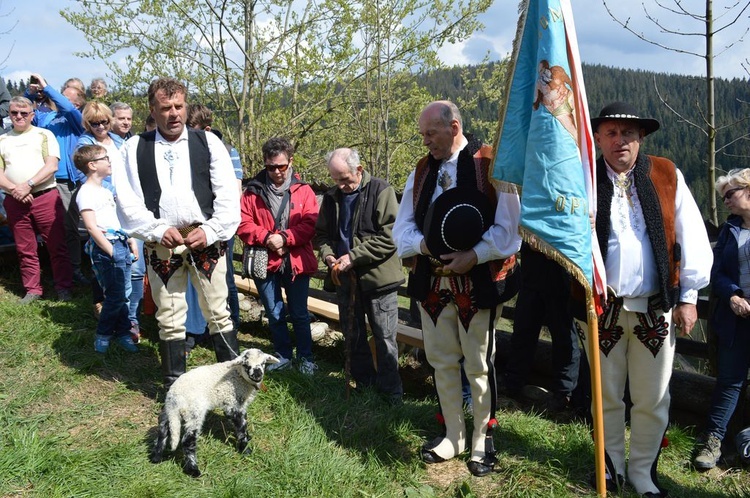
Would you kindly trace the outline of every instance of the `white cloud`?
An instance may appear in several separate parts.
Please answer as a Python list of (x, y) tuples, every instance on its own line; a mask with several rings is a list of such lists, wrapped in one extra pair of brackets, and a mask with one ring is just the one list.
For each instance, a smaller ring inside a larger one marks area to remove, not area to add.
[[(84, 36), (59, 16), (59, 9), (79, 6), (74, 0), (35, 0), (33, 9), (16, 8), (8, 18), (0, 18), (0, 22), (10, 25), (17, 19), (20, 23), (10, 34), (0, 35), (0, 46), (9, 47), (16, 42), (5, 64), (0, 63), (0, 74), (7, 79), (27, 78), (30, 71), (39, 72), (53, 85), (57, 86), (70, 76), (77, 76), (87, 83), (95, 77), (104, 77), (111, 84), (107, 65), (99, 60), (77, 57), (72, 53), (89, 50)], [(601, 0), (571, 0), (576, 21), (580, 52), (584, 63), (682, 74), (705, 75), (705, 64), (700, 58), (676, 54), (642, 41), (624, 29), (609, 17)], [(486, 27), (464, 42), (445, 46), (438, 51), (441, 58), (447, 65), (477, 63), (489, 51), (494, 58), (503, 58), (510, 52), (518, 17), (517, 0), (497, 0), (480, 19)], [(740, 65), (747, 57), (749, 39), (716, 58), (714, 64), (716, 76), (726, 78), (749, 78)], [(632, 16), (631, 24), (651, 35), (658, 36), (658, 31), (643, 16), (640, 9), (641, 2), (607, 1), (619, 15)], [(746, 14), (733, 29), (728, 29), (716, 38), (716, 50), (737, 39), (750, 24)], [(700, 25), (661, 16), (666, 25), (695, 32)], [(690, 43), (691, 48), (700, 52), (704, 42), (703, 38), (688, 39), (684, 37), (678, 41)], [(714, 0), (714, 12), (720, 12), (733, 0)], [(701, 9), (705, 3), (694, 1), (686, 3), (690, 9)], [(646, 5), (658, 12), (654, 0), (643, 0)], [(663, 39), (670, 45), (676, 44), (675, 37)], [(0, 60), (5, 55), (0, 47)]]

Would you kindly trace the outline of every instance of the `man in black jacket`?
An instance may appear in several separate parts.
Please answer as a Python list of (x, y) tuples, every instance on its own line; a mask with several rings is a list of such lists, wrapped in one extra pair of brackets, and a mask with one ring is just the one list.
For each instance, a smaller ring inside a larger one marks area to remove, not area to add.
[[(350, 355), (352, 375), (359, 388), (373, 385), (394, 403), (401, 403), (403, 390), (398, 370), (398, 350), (396, 342), (398, 314), (397, 288), (405, 281), (391, 233), (398, 209), (398, 202), (393, 187), (381, 179), (370, 176), (361, 166), (358, 151), (342, 147), (328, 154), (327, 160), (330, 176), (337, 185), (324, 195), (316, 226), (315, 246), (319, 248), (320, 258), (330, 270), (336, 289), (343, 331), (350, 340)], [(377, 372), (374, 367), (367, 339), (365, 315), (367, 315), (376, 345)], [(354, 320), (349, 319), (352, 304)]]

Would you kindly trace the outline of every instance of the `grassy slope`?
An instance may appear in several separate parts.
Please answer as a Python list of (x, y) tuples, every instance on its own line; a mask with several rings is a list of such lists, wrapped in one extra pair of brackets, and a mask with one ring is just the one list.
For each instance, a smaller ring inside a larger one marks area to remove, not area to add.
[[(591, 438), (585, 425), (555, 423), (505, 404), (498, 417), (501, 426), (495, 438), (499, 454), (498, 473), (483, 479), (470, 477), (463, 458), (427, 468), (415, 457), (422, 442), (438, 433), (433, 418), (435, 402), (423, 385), (423, 369), (405, 362), (406, 403), (401, 407), (387, 407), (376, 394), (365, 392), (345, 400), (341, 368), (343, 355), (341, 344), (315, 348), (321, 370), (311, 379), (292, 371), (272, 374), (266, 380), (268, 391), (260, 394), (248, 412), (254, 452), (245, 458), (234, 452), (231, 428), (219, 413), (208, 417), (197, 451), (203, 476), (195, 481), (181, 473), (181, 454), (156, 466), (147, 460), (160, 405), (157, 399), (160, 376), (156, 344), (145, 340), (138, 354), (128, 354), (113, 348), (105, 357), (92, 352), (94, 320), (90, 315), (89, 293), (82, 289), (72, 303), (44, 301), (25, 307), (16, 304), (20, 291), (17, 271), (6, 257), (0, 267), (0, 496), (81, 497), (263, 496), (280, 497), (469, 497), (568, 497), (595, 496), (586, 483), (593, 466)], [(745, 472), (719, 469), (709, 474), (697, 474), (686, 467), (692, 441), (691, 437), (675, 427), (668, 432), (672, 444), (664, 451), (660, 471), (673, 496), (704, 498), (750, 495), (750, 480)], [(242, 323), (241, 345), (270, 350), (268, 331), (257, 324)], [(190, 359), (190, 367), (212, 361), (213, 352), (198, 348)], [(156, 331), (152, 318), (145, 321), (151, 335)]]

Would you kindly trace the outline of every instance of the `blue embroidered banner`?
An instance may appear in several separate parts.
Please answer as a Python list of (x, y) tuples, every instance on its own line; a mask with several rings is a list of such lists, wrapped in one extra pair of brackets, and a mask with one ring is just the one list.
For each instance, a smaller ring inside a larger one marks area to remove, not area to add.
[(591, 128), (575, 32), (569, 0), (529, 0), (522, 5), (513, 54), (510, 64), (506, 100), (501, 112), (493, 175), (495, 179), (518, 185), (521, 193), (521, 230), (523, 238), (535, 248), (554, 258), (576, 277), (582, 284), (596, 289), (595, 295), (604, 293), (603, 267), (597, 244), (592, 244), (592, 231), (590, 219), (596, 206), (594, 184), (595, 163)]

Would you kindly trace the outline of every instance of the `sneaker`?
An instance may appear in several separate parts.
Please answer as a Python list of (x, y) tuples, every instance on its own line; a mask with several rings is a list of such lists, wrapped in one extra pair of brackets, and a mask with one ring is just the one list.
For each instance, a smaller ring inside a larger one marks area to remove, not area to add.
[(73, 299), (72, 292), (66, 289), (62, 289), (57, 291), (58, 301), (63, 302), (68, 302), (72, 300)]
[(708, 470), (714, 468), (718, 462), (721, 456), (721, 442), (714, 434), (702, 434), (698, 439), (696, 446), (696, 452), (693, 461), (694, 467), (699, 470)]
[(131, 327), (129, 332), (131, 337), (134, 344), (138, 344), (140, 341), (140, 331), (139, 324), (136, 322), (131, 322)]
[(301, 373), (305, 375), (312, 376), (318, 368), (318, 367), (315, 363), (304, 358), (303, 357), (300, 361), (298, 368)]
[(283, 370), (287, 369), (292, 366), (292, 361), (289, 359), (284, 357), (277, 353), (273, 353), (279, 361), (278, 363), (270, 364), (266, 366), (266, 372), (270, 372)]
[(38, 294), (31, 293), (27, 293), (19, 302), (19, 304), (23, 304), (24, 305), (29, 304), (38, 300), (42, 298), (42, 295)]
[(135, 353), (133, 352), (138, 352), (138, 348), (135, 344), (130, 334), (118, 336), (115, 341), (124, 349), (128, 352)]
[(101, 335), (97, 334), (95, 337), (94, 348), (97, 353), (106, 353), (109, 347), (111, 338), (110, 336)]

